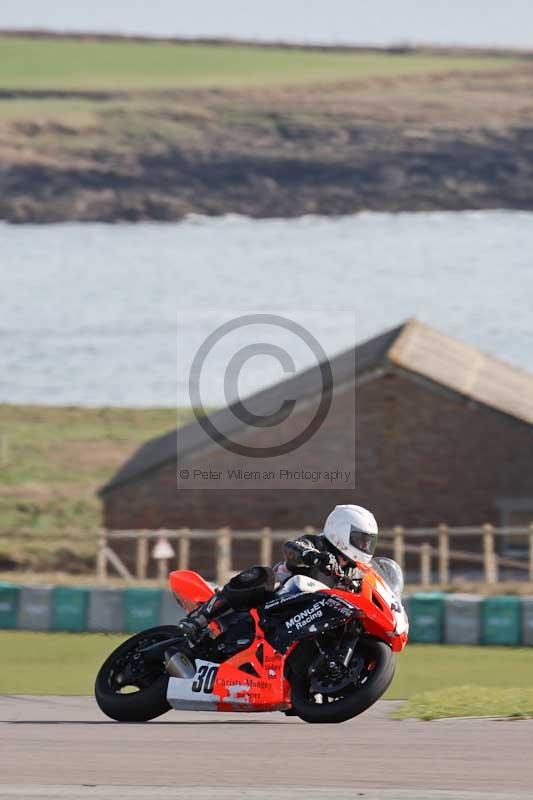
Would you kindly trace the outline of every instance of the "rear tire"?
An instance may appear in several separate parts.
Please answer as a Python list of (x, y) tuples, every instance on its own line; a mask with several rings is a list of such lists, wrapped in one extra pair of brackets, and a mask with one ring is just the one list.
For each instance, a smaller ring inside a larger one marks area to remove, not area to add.
[(363, 652), (365, 661), (372, 666), (364, 683), (358, 685), (354, 684), (352, 690), (345, 696), (332, 702), (316, 703), (309, 692), (309, 679), (307, 672), (291, 676), (291, 698), (292, 708), (301, 719), (310, 723), (336, 723), (346, 721), (362, 713), (374, 704), (387, 690), (394, 676), (396, 663), (394, 654), (387, 644), (378, 640), (368, 638), (360, 640), (356, 654)]
[[(134, 653), (145, 640), (162, 641), (176, 636), (177, 630), (175, 626), (158, 626), (139, 633), (129, 638), (111, 653), (98, 672), (95, 684), (95, 699), (101, 710), (110, 718), (122, 722), (144, 722), (166, 713), (171, 707), (166, 698), (169, 677), (162, 665), (160, 671), (155, 664), (155, 671), (142, 679), (144, 684), (136, 691), (129, 693), (122, 693), (112, 684), (118, 663)], [(136, 685), (127, 683), (125, 685)]]

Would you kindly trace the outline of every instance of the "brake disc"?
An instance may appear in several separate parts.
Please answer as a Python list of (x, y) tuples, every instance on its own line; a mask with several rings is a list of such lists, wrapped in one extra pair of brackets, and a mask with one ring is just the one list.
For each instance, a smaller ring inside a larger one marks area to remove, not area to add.
[(364, 659), (360, 657), (354, 656), (351, 661), (348, 669), (341, 667), (338, 675), (333, 675), (329, 673), (316, 677), (313, 677), (310, 683), (310, 690), (312, 693), (329, 694), (334, 694), (357, 682), (359, 676), (364, 666)]

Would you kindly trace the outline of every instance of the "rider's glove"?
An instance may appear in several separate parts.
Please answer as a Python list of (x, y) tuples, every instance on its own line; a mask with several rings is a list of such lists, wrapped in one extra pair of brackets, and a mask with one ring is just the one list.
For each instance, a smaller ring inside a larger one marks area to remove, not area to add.
[(327, 575), (331, 575), (337, 573), (339, 570), (339, 565), (337, 560), (335, 556), (331, 553), (327, 552), (319, 553), (319, 560), (318, 565), (321, 571)]
[(321, 552), (313, 550), (309, 550), (302, 552), (302, 559), (306, 565), (319, 568), (318, 569), (327, 575), (331, 575), (338, 571), (338, 565), (337, 560), (333, 554), (328, 552)]
[(177, 625), (178, 635), (183, 635), (193, 643), (197, 641), (203, 629), (201, 625), (196, 621), (189, 618), (185, 618)]

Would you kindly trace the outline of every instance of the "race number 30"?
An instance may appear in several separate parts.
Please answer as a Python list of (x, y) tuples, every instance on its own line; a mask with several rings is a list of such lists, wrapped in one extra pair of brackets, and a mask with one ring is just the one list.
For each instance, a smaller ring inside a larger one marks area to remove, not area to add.
[(192, 686), (192, 691), (196, 693), (202, 692), (209, 695), (212, 691), (219, 667), (217, 666), (202, 665), (199, 669)]

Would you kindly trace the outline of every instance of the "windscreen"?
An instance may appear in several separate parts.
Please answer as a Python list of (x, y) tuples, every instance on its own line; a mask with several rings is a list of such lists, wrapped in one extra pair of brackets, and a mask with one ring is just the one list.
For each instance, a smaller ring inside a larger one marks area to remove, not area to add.
[(372, 562), (372, 566), (380, 575), (385, 581), (395, 595), (400, 599), (404, 588), (404, 578), (402, 570), (398, 563), (391, 559), (382, 557), (377, 557)]

